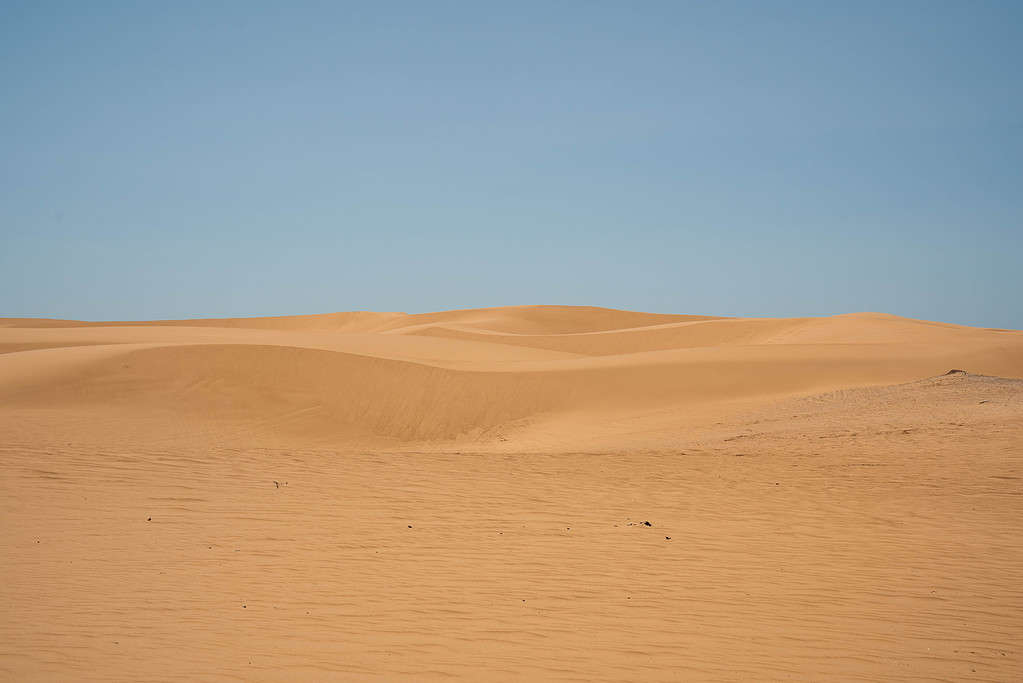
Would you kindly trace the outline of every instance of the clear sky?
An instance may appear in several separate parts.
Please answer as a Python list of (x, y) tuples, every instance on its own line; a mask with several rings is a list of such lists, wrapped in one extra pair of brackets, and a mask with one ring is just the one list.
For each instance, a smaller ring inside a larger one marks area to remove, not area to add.
[(641, 2), (66, 2), (0, 0), (0, 315), (113, 319), (295, 314), (353, 310), (419, 311), (514, 304), (584, 304), (663, 312), (783, 316), (872, 311), (986, 326), (1023, 328), (1023, 1)]

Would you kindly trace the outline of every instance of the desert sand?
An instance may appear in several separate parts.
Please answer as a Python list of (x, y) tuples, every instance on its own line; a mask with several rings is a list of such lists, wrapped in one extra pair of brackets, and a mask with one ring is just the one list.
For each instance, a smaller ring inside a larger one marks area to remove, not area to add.
[(164, 680), (629, 680), (1022, 680), (1023, 665), (1023, 334), (866, 313), (790, 320), (663, 315), (583, 307), (532, 306), (416, 314), (360, 312), (272, 318), (104, 323), (0, 318), (0, 678), (13, 681)]

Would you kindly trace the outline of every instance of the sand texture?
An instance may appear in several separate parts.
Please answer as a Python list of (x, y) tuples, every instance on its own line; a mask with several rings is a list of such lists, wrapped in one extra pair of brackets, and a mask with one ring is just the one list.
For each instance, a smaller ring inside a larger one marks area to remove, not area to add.
[(651, 314), (584, 307), (530, 306), (420, 314), (358, 312), (272, 318), (107, 323), (0, 318), (0, 681), (558, 680), (562, 681), (1023, 680), (1023, 333), (864, 314), (792, 320)]

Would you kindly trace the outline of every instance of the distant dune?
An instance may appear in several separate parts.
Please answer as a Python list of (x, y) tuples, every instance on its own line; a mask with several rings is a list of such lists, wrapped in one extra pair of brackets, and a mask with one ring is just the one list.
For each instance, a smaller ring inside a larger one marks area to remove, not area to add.
[(0, 319), (0, 398), (7, 406), (111, 409), (119, 414), (172, 412), (209, 424), (277, 433), (317, 442), (473, 443), (475, 447), (561, 448), (588, 433), (587, 413), (601, 428), (605, 448), (628, 447), (634, 436), (607, 432), (607, 426), (617, 419), (660, 416), (661, 425), (648, 421), (641, 438), (647, 446), (662, 426), (670, 439), (679, 412), (706, 411), (721, 403), (804, 394), (848, 387), (890, 384), (936, 375), (954, 366), (976, 373), (1023, 378), (1023, 335), (873, 314), (793, 319), (744, 319), (652, 314), (587, 307), (530, 306), (410, 315), (364, 312), (272, 318), (96, 323)]
[(590, 307), (524, 306), (419, 314), (359, 312), (267, 318), (126, 322), (0, 319), (0, 524), (0, 680), (992, 680), (1023, 680), (1023, 332), (966, 327), (873, 313), (786, 319), (651, 314)]

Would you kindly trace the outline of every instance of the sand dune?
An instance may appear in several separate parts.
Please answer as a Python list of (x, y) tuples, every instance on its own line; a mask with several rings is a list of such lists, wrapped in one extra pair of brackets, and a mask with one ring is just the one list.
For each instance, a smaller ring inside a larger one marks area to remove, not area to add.
[[(580, 411), (602, 424), (617, 415), (661, 414), (669, 433), (676, 413), (714, 403), (769, 398), (871, 384), (890, 384), (935, 375), (951, 367), (966, 367), (979, 374), (1023, 377), (1023, 334), (991, 331), (869, 314), (818, 319), (725, 319), (694, 316), (668, 316), (589, 308), (519, 307), (417, 315), (360, 313), (245, 320), (164, 322), (151, 325), (131, 323), (30, 327), (24, 319), (3, 329), (0, 362), (0, 397), (8, 405), (147, 411), (173, 411), (209, 422), (222, 421), (260, 431), (271, 421), (273, 430), (290, 430), (289, 437), (337, 444), (372, 437), (401, 442), (470, 441), (480, 448), (492, 447), (495, 430), (503, 429), (499, 447), (509, 448), (509, 433), (526, 431), (522, 438), (547, 437), (559, 446), (578, 437)], [(606, 448), (629, 447), (629, 437), (604, 434)], [(575, 417), (565, 430), (558, 429), (557, 416), (568, 412)], [(542, 435), (529, 435), (528, 421), (543, 420)], [(303, 416), (285, 423), (270, 418), (282, 414)]]
[(1, 676), (8, 680), (367, 679), (736, 680), (1018, 679), (1023, 675), (1023, 490), (1023, 334), (865, 313), (822, 318), (748, 319), (639, 313), (587, 307), (527, 306), (418, 314), (360, 312), (270, 318), (129, 322), (0, 319), (0, 447), (4, 452)]

